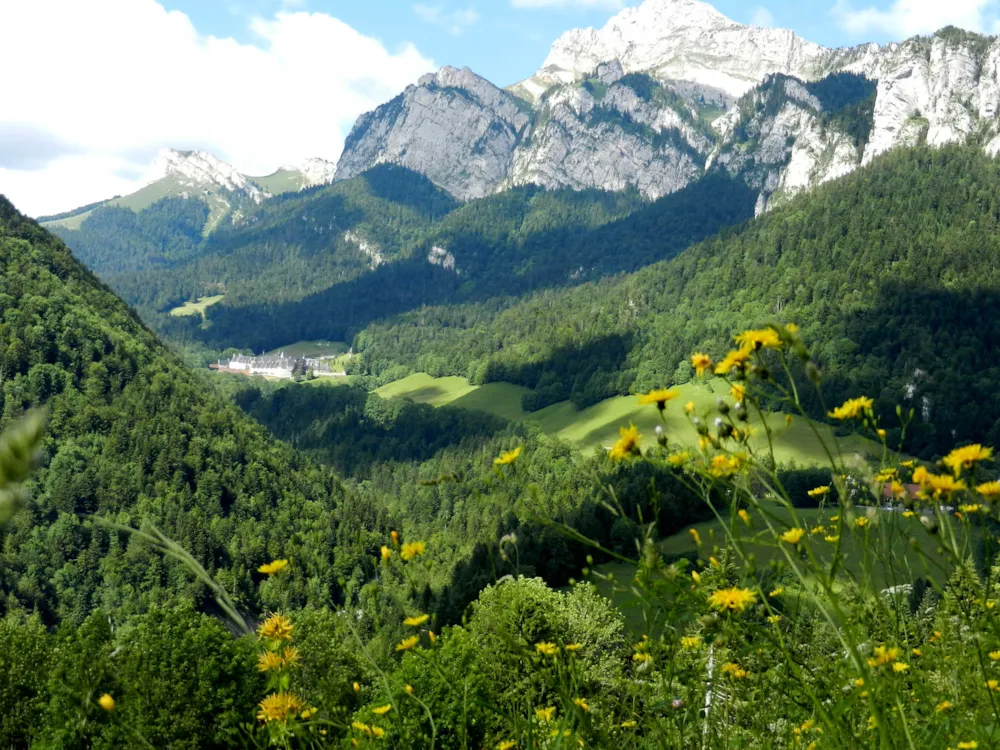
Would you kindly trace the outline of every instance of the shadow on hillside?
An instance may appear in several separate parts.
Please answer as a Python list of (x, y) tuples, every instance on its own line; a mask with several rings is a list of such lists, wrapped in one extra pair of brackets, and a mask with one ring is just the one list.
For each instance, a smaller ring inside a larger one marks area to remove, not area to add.
[(457, 272), (426, 262), (427, 247), (417, 250), (412, 257), (381, 266), (372, 272), (295, 301), (239, 307), (217, 306), (208, 314), (212, 325), (197, 334), (208, 344), (220, 348), (235, 346), (258, 350), (272, 348), (290, 340), (325, 338), (348, 340), (371, 323), (428, 306), (496, 300), (485, 315), (511, 304), (507, 298), (542, 289), (573, 286), (619, 273), (630, 272), (676, 255), (690, 245), (753, 216), (753, 196), (746, 187), (720, 175), (711, 175), (696, 183), (644, 206), (624, 218), (593, 229), (573, 223), (529, 234), (522, 242), (484, 240), (484, 233), (473, 228), (434, 239), (455, 253)]
[(872, 307), (827, 328), (843, 341), (834, 341), (836, 350), (855, 352), (823, 385), (824, 396), (831, 404), (862, 393), (877, 399), (877, 406), (889, 428), (898, 424), (894, 411), (897, 404), (916, 410), (914, 422), (908, 430), (907, 450), (926, 456), (944, 453), (964, 441), (980, 441), (1000, 445), (1000, 290), (956, 291), (894, 283), (882, 286)]

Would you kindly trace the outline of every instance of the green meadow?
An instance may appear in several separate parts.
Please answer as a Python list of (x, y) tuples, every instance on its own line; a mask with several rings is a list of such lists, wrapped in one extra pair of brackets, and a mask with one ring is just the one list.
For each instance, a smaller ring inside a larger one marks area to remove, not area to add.
[[(484, 411), (509, 420), (535, 422), (545, 433), (558, 436), (585, 452), (612, 445), (618, 437), (619, 428), (632, 423), (641, 431), (643, 448), (655, 445), (655, 427), (663, 424), (672, 443), (690, 446), (697, 444), (697, 436), (684, 411), (684, 403), (694, 402), (696, 413), (706, 415), (713, 410), (719, 396), (729, 399), (729, 386), (719, 378), (706, 383), (689, 383), (678, 387), (680, 393), (677, 399), (669, 403), (662, 423), (655, 407), (640, 405), (636, 396), (621, 396), (608, 399), (579, 411), (568, 401), (554, 404), (535, 412), (525, 412), (521, 407), (521, 397), (529, 389), (505, 383), (491, 383), (476, 387), (461, 377), (433, 378), (425, 373), (418, 373), (378, 388), (375, 392), (386, 398), (398, 397), (436, 406), (449, 405)], [(778, 463), (807, 465), (827, 462), (824, 444), (832, 448), (835, 444), (832, 428), (797, 417), (788, 425), (783, 414), (771, 414), (766, 422), (772, 433), (775, 458)], [(838, 438), (839, 449), (846, 454), (877, 454), (881, 446), (860, 436)], [(752, 443), (756, 451), (766, 450), (768, 441), (767, 432), (759, 419), (753, 418), (750, 423), (756, 430)]]
[(222, 300), (225, 295), (218, 295), (214, 296), (201, 297), (194, 301), (189, 301), (183, 305), (172, 309), (169, 313), (171, 316), (180, 317), (199, 315), (204, 317), (206, 309), (210, 306), (216, 304)]
[(349, 346), (341, 341), (319, 340), (311, 340), (307, 341), (300, 341), (278, 347), (268, 352), (263, 356), (275, 356), (282, 352), (289, 357), (317, 358), (339, 356), (347, 353)]

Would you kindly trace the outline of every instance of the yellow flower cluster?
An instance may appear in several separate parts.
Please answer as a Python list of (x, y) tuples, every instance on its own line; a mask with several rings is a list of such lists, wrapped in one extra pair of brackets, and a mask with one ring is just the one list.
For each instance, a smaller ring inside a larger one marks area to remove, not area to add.
[(749, 676), (748, 672), (735, 663), (726, 663), (721, 667), (721, 671), (735, 679), (744, 679)]
[(555, 644), (548, 642), (541, 642), (536, 645), (536, 652), (541, 655), (553, 657), (558, 656), (558, 648)]
[(409, 561), (426, 553), (426, 544), (420, 541), (403, 544), (400, 554), (401, 558), (405, 561)]
[(377, 738), (382, 738), (385, 734), (385, 730), (377, 726), (369, 725), (359, 721), (352, 721), (352, 727), (353, 729), (366, 735)]
[(638, 444), (641, 436), (636, 427), (631, 422), (628, 428), (624, 427), (620, 428), (620, 438), (611, 449), (609, 455), (614, 460), (622, 460), (628, 458), (639, 451)]
[(878, 667), (885, 666), (894, 662), (898, 659), (900, 651), (895, 647), (880, 646), (875, 647), (873, 657), (868, 659), (868, 665), (873, 668)]
[(519, 446), (514, 449), (503, 453), (498, 457), (494, 459), (494, 464), (499, 466), (502, 465), (509, 465), (514, 463), (522, 453), (522, 446)]
[(269, 650), (265, 651), (258, 656), (258, 669), (261, 672), (274, 671), (280, 671), (287, 668), (298, 666), (301, 662), (301, 658), (298, 649), (292, 646), (288, 646), (280, 653)]
[(258, 719), (263, 722), (285, 722), (291, 717), (295, 716), (305, 705), (304, 701), (293, 693), (280, 692), (270, 694), (259, 703)]
[(263, 565), (258, 568), (258, 572), (267, 575), (273, 575), (284, 569), (290, 562), (286, 559), (278, 559)]
[(840, 406), (829, 412), (828, 416), (838, 420), (855, 419), (866, 415), (870, 415), (873, 404), (873, 399), (862, 396), (857, 398), (847, 400)]
[(720, 589), (712, 593), (708, 598), (708, 602), (710, 606), (721, 611), (743, 611), (748, 607), (754, 605), (756, 601), (756, 594), (748, 589), (732, 587), (730, 588)]
[(655, 404), (660, 411), (664, 410), (667, 402), (676, 398), (679, 394), (679, 390), (675, 389), (661, 389), (651, 391), (648, 393), (639, 396), (640, 405), (644, 405)]
[(801, 540), (805, 534), (805, 530), (798, 527), (789, 529), (781, 535), (781, 541), (793, 545), (797, 545)]
[(291, 640), (294, 628), (289, 618), (279, 613), (275, 613), (265, 620), (258, 630), (259, 638), (274, 641), (278, 641)]
[(988, 460), (992, 457), (993, 452), (992, 448), (986, 448), (979, 444), (975, 444), (954, 449), (941, 460), (954, 474), (957, 478), (964, 470), (970, 469), (976, 463)]

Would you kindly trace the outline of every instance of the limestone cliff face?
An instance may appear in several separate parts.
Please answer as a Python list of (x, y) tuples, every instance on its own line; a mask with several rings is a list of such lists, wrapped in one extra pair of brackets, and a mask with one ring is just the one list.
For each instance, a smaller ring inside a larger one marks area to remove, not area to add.
[(479, 197), (492, 193), (508, 177), (515, 148), (530, 133), (531, 117), (526, 107), (513, 96), (466, 69), (446, 68), (436, 74), (425, 76), (394, 100), (359, 118), (346, 141), (343, 155), (337, 167), (337, 178), (350, 178), (379, 163), (396, 163), (422, 173), (455, 196), (464, 199)]
[[(571, 30), (557, 40), (539, 72), (504, 92), (468, 70), (445, 68), (359, 120), (348, 139), (337, 170), (337, 178), (351, 177), (378, 163), (393, 162), (419, 171), (460, 199), (480, 197), (516, 184), (535, 183), (548, 187), (637, 189), (651, 199), (679, 189), (711, 169), (724, 169), (759, 191), (758, 211), (766, 210), (800, 191), (845, 174), (892, 148), (924, 142), (934, 146), (974, 139), (992, 155), (1000, 153), (1000, 40), (947, 28), (934, 35), (892, 44), (828, 50), (786, 31), (737, 24), (700, 0), (646, 0), (642, 5), (621, 11), (602, 29)], [(843, 81), (866, 96), (845, 99)]]

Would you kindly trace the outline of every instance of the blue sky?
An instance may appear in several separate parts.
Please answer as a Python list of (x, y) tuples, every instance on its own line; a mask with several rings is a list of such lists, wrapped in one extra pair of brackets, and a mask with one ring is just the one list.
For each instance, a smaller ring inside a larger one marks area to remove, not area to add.
[[(253, 15), (267, 15), (283, 9), (322, 12), (340, 18), (362, 33), (380, 39), (390, 50), (409, 41), (437, 63), (469, 67), (499, 85), (508, 85), (531, 75), (544, 59), (552, 42), (563, 32), (574, 27), (603, 26), (619, 7), (641, 4), (638, 0), (578, 2), (569, 0), (547, 7), (516, 7), (508, 0), (425, 0), (421, 4), (408, 0), (310, 0), (290, 4), (274, 0), (164, 0), (164, 6), (186, 12), (202, 32), (252, 41), (246, 22)], [(749, 23), (754, 21), (795, 30), (800, 36), (827, 46), (841, 46), (867, 41), (889, 41), (895, 37), (885, 28), (869, 28), (851, 32), (835, 21), (834, 0), (775, 0), (763, 3), (719, 0), (710, 3), (735, 21)], [(873, 4), (884, 10), (892, 4), (878, 0)], [(872, 2), (863, 2), (858, 7), (870, 8)]]
[[(616, 11), (640, 0), (0, 0), (0, 69), (18, 71), (6, 79), (2, 102), (17, 102), (17, 106), (0, 107), (0, 191), (31, 215), (53, 213), (134, 190), (158, 176), (156, 157), (163, 148), (208, 151), (247, 175), (264, 175), (314, 156), (336, 161), (356, 117), (391, 99), (421, 76), (445, 64), (467, 66), (502, 87), (526, 78), (542, 64), (552, 42), (563, 32), (576, 27), (603, 26)], [(737, 22), (790, 28), (811, 41), (830, 46), (902, 39), (951, 24), (996, 34), (999, 0), (717, 0), (716, 7)]]

